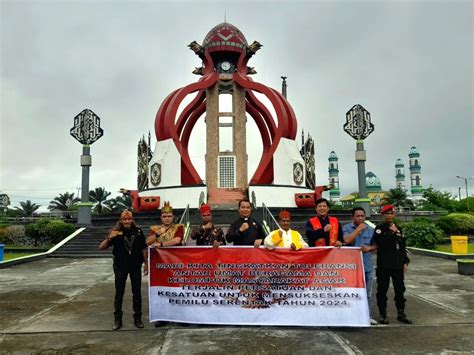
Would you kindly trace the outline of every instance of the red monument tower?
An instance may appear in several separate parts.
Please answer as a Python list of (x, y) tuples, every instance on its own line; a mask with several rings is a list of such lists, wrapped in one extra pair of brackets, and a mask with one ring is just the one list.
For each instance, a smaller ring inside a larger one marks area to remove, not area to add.
[[(297, 129), (297, 123), (294, 111), (284, 96), (276, 90), (251, 79), (249, 75), (256, 74), (255, 70), (247, 65), (252, 56), (262, 47), (257, 41), (249, 44), (241, 31), (231, 24), (224, 22), (210, 30), (201, 45), (195, 41), (188, 45), (202, 61), (202, 66), (192, 72), (202, 77), (198, 81), (178, 89), (169, 94), (160, 106), (155, 119), (155, 131), (157, 142), (153, 156), (148, 164), (149, 184), (148, 189), (139, 194), (162, 196), (161, 200), (172, 199), (175, 205), (181, 204), (176, 201), (177, 189), (186, 189), (184, 196), (193, 207), (200, 200), (212, 199), (215, 203), (224, 202), (227, 191), (240, 191), (267, 203), (268, 198), (276, 201), (272, 204), (284, 207), (296, 207), (294, 200), (294, 193), (300, 191), (314, 191), (305, 188), (304, 161), (299, 153), (295, 140)], [(205, 178), (199, 175), (190, 158), (188, 145), (192, 131), (199, 119), (206, 119), (206, 163)], [(263, 149), (256, 171), (248, 172), (246, 136), (247, 114), (254, 120), (258, 128)], [(220, 147), (220, 132), (223, 127), (232, 129), (232, 144), (227, 144), (225, 150)], [(219, 95), (231, 95), (231, 109), (219, 107)], [(264, 95), (270, 102), (276, 115), (274, 117), (270, 111), (257, 97), (256, 93)], [(197, 92), (194, 99), (178, 114), (178, 108), (186, 96)]]

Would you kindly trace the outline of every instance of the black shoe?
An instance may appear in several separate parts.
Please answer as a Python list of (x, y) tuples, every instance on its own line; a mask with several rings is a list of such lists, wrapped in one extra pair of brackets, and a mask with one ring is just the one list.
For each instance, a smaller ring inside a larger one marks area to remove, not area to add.
[(114, 330), (114, 331), (119, 329), (121, 328), (123, 324), (122, 325), (122, 320), (120, 319), (121, 320), (116, 320), (112, 329)]
[(135, 319), (134, 317), (134, 325), (138, 328), (140, 329), (144, 328), (144, 325), (140, 317), (136, 317)]
[(381, 315), (379, 320), (378, 323), (381, 324), (389, 324), (389, 321), (386, 315)]
[(408, 324), (412, 324), (412, 321), (408, 319), (404, 312), (399, 312), (397, 318), (397, 320), (403, 323)]

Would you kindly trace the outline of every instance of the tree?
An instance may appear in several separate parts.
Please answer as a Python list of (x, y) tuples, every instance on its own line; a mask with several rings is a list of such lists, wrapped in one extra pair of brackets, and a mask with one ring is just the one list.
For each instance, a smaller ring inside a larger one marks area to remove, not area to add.
[(132, 208), (132, 203), (130, 195), (124, 194), (122, 196), (118, 196), (105, 202), (109, 207), (112, 212), (120, 212), (126, 209), (131, 210)]
[(412, 207), (413, 205), (412, 201), (411, 201), (407, 198), (407, 194), (406, 191), (398, 187), (396, 188), (390, 189), (385, 195), (383, 199), (383, 203), (387, 204), (391, 204), (397, 206), (398, 208), (403, 207)]
[(50, 201), (50, 205), (48, 207), (49, 210), (55, 210), (66, 211), (70, 208), (69, 207), (79, 202), (80, 198), (74, 197), (74, 193), (65, 192), (64, 194), (59, 194), (59, 196), (55, 197), (54, 200)]
[(101, 187), (97, 187), (89, 192), (90, 200), (95, 203), (94, 204), (93, 211), (98, 214), (102, 214), (106, 211), (110, 212), (112, 208), (109, 205), (107, 201), (108, 196), (110, 196), (111, 192), (106, 191), (105, 188)]
[(41, 206), (31, 202), (32, 201), (28, 200), (25, 202), (20, 202), (20, 206), (22, 207), (15, 207), (15, 209), (19, 211), (19, 213), (23, 216), (32, 216), (35, 211)]
[(435, 211), (440, 210), (445, 210), (451, 212), (456, 211), (459, 203), (453, 197), (451, 193), (447, 192), (442, 192), (431, 187), (423, 191), (423, 195), (424, 201), (421, 201), (420, 208), (424, 210), (431, 210)]

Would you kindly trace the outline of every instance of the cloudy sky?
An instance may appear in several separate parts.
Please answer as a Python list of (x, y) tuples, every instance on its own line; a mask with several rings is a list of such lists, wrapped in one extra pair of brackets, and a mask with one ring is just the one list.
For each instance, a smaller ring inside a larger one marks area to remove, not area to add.
[[(317, 184), (328, 182), (328, 154), (333, 150), (338, 154), (342, 195), (357, 190), (357, 173), (354, 159), (355, 141), (342, 130), (346, 112), (357, 102), (369, 110), (376, 130), (365, 142), (367, 153), (366, 171), (373, 171), (381, 180), (383, 190), (395, 187), (394, 164), (399, 157), (407, 164), (410, 147), (415, 145), (421, 154), (422, 184), (457, 194), (460, 185), (464, 196), (464, 182), (455, 176), (474, 177), (473, 68), (473, 2), (460, 0), (442, 1), (208, 1), (54, 1), (0, 0), (1, 17), (0, 190), (9, 194), (13, 204), (29, 199), (45, 207), (53, 197), (64, 191), (76, 192), (81, 183), (80, 155), (82, 146), (69, 135), (74, 116), (85, 108), (90, 108), (100, 117), (105, 136), (92, 145), (91, 188), (101, 186), (114, 193), (121, 187), (136, 188), (136, 143), (141, 136), (153, 130), (155, 115), (163, 99), (173, 90), (198, 80), (191, 72), (201, 61), (186, 47), (193, 39), (201, 43), (210, 29), (224, 20), (238, 27), (250, 42), (257, 40), (264, 46), (249, 62), (258, 72), (252, 79), (277, 89), (281, 87), (281, 75), (288, 76), (288, 98), (298, 118), (298, 133), (303, 129), (314, 137), (316, 144)], [(199, 168), (203, 157), (203, 143), (195, 133), (191, 138), (191, 155)], [(469, 180), (470, 195), (474, 193), (474, 180)], [(248, 135), (260, 137), (250, 126)]]

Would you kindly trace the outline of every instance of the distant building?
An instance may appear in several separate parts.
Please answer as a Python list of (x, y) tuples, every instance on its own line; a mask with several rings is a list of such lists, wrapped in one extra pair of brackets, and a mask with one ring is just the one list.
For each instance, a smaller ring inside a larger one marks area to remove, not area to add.
[[(373, 172), (367, 172), (365, 176), (365, 180), (367, 193), (367, 196), (370, 200), (369, 205), (377, 211), (379, 206), (382, 204), (383, 199), (386, 195), (386, 191), (383, 191), (380, 180)], [(352, 207), (354, 204), (357, 197), (355, 194), (351, 194), (345, 196), (340, 199), (344, 207)]]
[(421, 199), (423, 194), (423, 189), (421, 183), (421, 172), (420, 159), (420, 154), (415, 146), (412, 146), (410, 150), (409, 157), (410, 180), (411, 184), (411, 190), (410, 188), (412, 200), (416, 201)]
[(405, 190), (405, 176), (404, 165), (401, 159), (397, 159), (396, 163), (395, 164), (395, 170), (396, 184), (396, 188), (398, 188), (402, 190)]
[(338, 203), (340, 202), (340, 196), (339, 179), (338, 158), (335, 152), (331, 151), (328, 159), (329, 163), (329, 170), (328, 168), (329, 176), (329, 183), (332, 187), (329, 193), (331, 201)]

